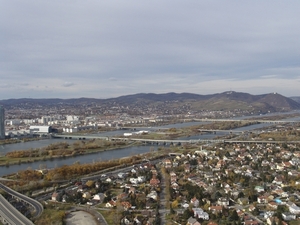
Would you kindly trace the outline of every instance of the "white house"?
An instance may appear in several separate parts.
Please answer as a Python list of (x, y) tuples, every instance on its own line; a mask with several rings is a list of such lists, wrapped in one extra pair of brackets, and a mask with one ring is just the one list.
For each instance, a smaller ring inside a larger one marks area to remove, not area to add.
[(298, 207), (298, 206), (294, 204), (295, 205), (289, 205), (289, 209), (290, 213), (295, 214), (300, 214), (300, 207)]
[(296, 215), (288, 212), (284, 212), (283, 214), (282, 212), (282, 217), (285, 221), (294, 220), (296, 219)]
[(94, 200), (98, 201), (103, 202), (104, 198), (105, 198), (105, 194), (103, 193), (99, 193), (95, 195), (94, 194), (93, 200)]
[(197, 219), (209, 220), (209, 214), (205, 212), (200, 208), (192, 208), (192, 209), (194, 213), (194, 217), (199, 218)]

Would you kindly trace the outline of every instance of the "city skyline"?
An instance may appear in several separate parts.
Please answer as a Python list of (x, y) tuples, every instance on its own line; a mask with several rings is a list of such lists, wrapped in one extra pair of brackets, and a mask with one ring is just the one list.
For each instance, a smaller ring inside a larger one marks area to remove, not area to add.
[(300, 17), (298, 10), (300, 3), (292, 1), (279, 2), (267, 1), (236, 2), (232, 1), (215, 2), (211, 1), (196, 1), (184, 2), (164, 1), (138, 2), (132, 1), (100, 2), (93, 0), (83, 2), (77, 1), (58, 1), (44, 2), (11, 0), (4, 2), (0, 10), (0, 50), (0, 75), (1, 79), (0, 90), (0, 99), (21, 98), (70, 98), (89, 97), (103, 99), (138, 93), (165, 93), (172, 92), (181, 93), (185, 92), (205, 95), (224, 92), (229, 90), (254, 94), (262, 94), (276, 92), (288, 97), (300, 95), (298, 89), (300, 78), (299, 53), (298, 49), (300, 45), (298, 23)]

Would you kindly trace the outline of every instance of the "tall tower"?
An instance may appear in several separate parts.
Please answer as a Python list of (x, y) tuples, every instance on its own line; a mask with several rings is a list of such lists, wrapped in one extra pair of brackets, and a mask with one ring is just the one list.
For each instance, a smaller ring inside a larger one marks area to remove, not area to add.
[(5, 139), (5, 115), (3, 106), (0, 106), (0, 140), (3, 139)]

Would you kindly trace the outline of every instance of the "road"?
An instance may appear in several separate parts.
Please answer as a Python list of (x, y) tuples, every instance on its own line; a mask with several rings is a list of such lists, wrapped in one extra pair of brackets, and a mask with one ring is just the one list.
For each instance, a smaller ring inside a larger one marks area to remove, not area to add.
[(166, 210), (166, 187), (165, 174), (161, 172), (161, 181), (160, 185), (161, 191), (159, 196), (160, 198), (159, 212), (160, 216), (160, 224), (162, 225), (166, 224), (166, 215), (169, 211), (170, 210)]
[(0, 196), (0, 213), (1, 217), (5, 218), (6, 222), (11, 225), (34, 225), (32, 221), (31, 221), (21, 213), (15, 208), (1, 195)]
[(43, 210), (43, 207), (41, 203), (31, 198), (27, 197), (27, 196), (15, 191), (0, 183), (0, 188), (9, 194), (25, 202), (30, 205), (34, 208), (34, 213), (33, 217), (38, 217), (42, 214)]

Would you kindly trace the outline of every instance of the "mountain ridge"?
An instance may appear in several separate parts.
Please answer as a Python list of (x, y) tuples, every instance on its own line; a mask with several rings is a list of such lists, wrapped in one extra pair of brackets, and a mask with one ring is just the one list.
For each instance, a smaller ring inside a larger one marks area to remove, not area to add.
[(194, 111), (209, 110), (237, 110), (237, 109), (250, 111), (273, 112), (300, 110), (300, 102), (296, 101), (297, 97), (289, 98), (277, 93), (270, 93), (257, 95), (241, 92), (227, 91), (225, 92), (205, 95), (190, 93), (178, 93), (172, 92), (159, 94), (153, 93), (139, 93), (130, 95), (126, 95), (113, 98), (102, 99), (94, 98), (72, 98), (68, 99), (52, 98), (43, 98), (39, 99), (31, 98), (9, 99), (5, 100), (0, 100), (0, 104), (7, 107), (31, 107), (61, 105), (97, 105), (102, 104), (107, 105), (118, 104), (124, 106), (140, 105), (152, 107), (157, 106), (169, 108), (176, 107), (186, 107), (186, 108)]

